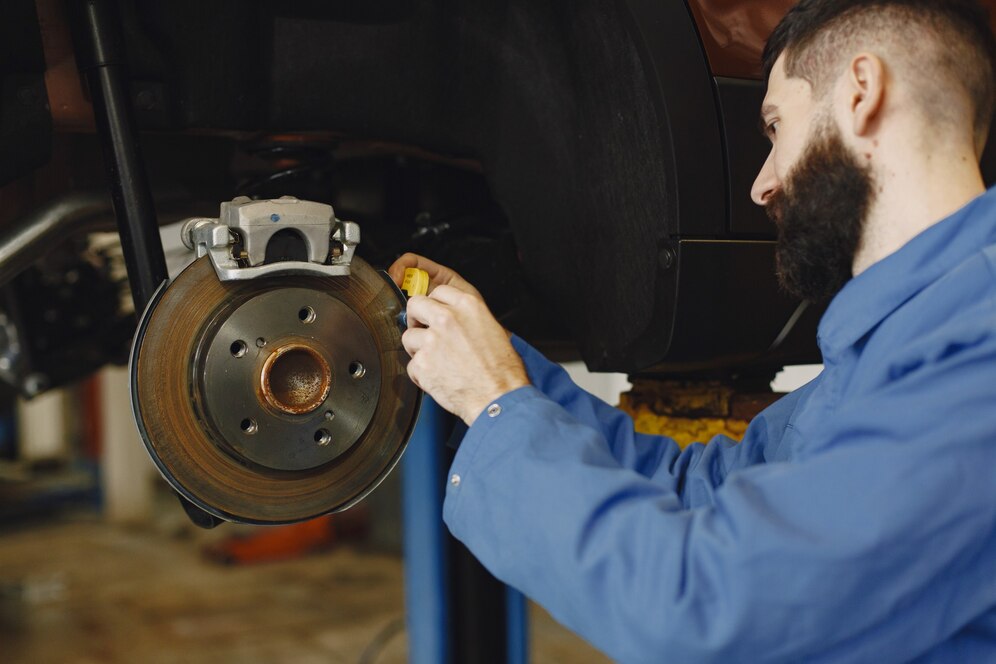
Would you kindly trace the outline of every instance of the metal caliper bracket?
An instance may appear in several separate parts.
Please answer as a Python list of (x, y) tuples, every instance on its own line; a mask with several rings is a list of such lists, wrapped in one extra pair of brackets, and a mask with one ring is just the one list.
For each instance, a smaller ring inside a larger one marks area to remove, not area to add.
[[(278, 199), (256, 200), (242, 196), (221, 204), (219, 218), (190, 218), (184, 224), (181, 231), (185, 246), (196, 251), (198, 258), (208, 254), (220, 281), (230, 281), (282, 275), (348, 276), (356, 246), (360, 241), (360, 228), (355, 222), (337, 220), (330, 205), (285, 196)], [(267, 246), (273, 236), (282, 231), (296, 232), (307, 249), (307, 261), (282, 261), (265, 264)]]

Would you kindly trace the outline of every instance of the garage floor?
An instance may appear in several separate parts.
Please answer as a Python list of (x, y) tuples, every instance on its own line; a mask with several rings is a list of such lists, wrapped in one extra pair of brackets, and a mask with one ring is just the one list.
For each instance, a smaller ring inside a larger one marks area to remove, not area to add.
[[(382, 664), (407, 662), (407, 643), (403, 629), (403, 564), (398, 557), (343, 548), (297, 560), (244, 567), (224, 567), (201, 557), (201, 536), (179, 528), (172, 535), (160, 528), (124, 529), (107, 525), (93, 517), (85, 516), (0, 531), (0, 661), (7, 663), (129, 664), (320, 663)], [(533, 664), (609, 661), (533, 606), (531, 622), (531, 655)]]

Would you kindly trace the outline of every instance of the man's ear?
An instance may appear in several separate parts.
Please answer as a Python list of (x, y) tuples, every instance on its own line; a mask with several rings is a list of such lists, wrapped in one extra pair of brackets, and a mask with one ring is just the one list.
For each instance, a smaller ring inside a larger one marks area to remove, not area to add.
[(849, 105), (848, 109), (852, 118), (852, 130), (856, 136), (866, 136), (875, 122), (879, 117), (884, 106), (886, 75), (884, 64), (878, 56), (868, 53), (861, 53), (853, 58), (847, 72), (847, 85)]

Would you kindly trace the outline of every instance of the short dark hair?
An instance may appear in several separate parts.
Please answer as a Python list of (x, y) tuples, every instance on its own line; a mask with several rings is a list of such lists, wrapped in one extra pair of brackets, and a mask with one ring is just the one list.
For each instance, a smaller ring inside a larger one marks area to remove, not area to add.
[[(782, 19), (767, 42), (763, 55), (764, 80), (768, 80), (777, 58), (785, 52), (785, 71), (788, 76), (806, 78), (818, 95), (836, 78), (829, 65), (850, 54), (841, 50), (840, 45), (863, 31), (871, 31), (878, 38), (909, 45), (919, 68), (933, 82), (960, 84), (974, 105), (973, 114), (977, 136), (987, 136), (996, 103), (996, 43), (990, 26), (988, 12), (975, 0), (801, 0)], [(924, 106), (944, 113), (938, 94), (924, 94)], [(917, 34), (926, 34), (934, 44), (933, 53), (916, 39)]]

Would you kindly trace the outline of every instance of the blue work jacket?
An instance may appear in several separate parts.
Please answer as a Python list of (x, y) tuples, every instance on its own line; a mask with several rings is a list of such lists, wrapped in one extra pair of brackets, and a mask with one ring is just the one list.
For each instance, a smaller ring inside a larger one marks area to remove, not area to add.
[(826, 366), (819, 377), (757, 415), (739, 444), (723, 436), (682, 450), (669, 438), (637, 434), (628, 416), (576, 387), (564, 371), (516, 337), (512, 341), (525, 363), (532, 384), (508, 393), (484, 410), (467, 433), (451, 467), (444, 508), (446, 525), (496, 577), (518, 588), (611, 657), (624, 662), (996, 662), (996, 190), (989, 191), (850, 281), (832, 302), (819, 325), (818, 340)]

